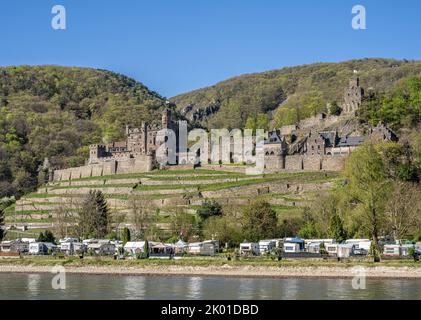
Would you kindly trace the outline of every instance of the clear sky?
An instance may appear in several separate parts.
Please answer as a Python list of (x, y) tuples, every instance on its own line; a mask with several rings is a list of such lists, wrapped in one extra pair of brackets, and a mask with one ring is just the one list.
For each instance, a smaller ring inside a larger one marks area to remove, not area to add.
[[(233, 76), (314, 62), (339, 61), (357, 58), (374, 57), (421, 59), (421, 1), (415, 0), (190, 0), (1, 0), (0, 5), (0, 65), (49, 64), (102, 68), (125, 74), (142, 82), (154, 90), (167, 97), (209, 85)], [(351, 28), (352, 7), (358, 4), (365, 5), (367, 12), (367, 29), (355, 31)], [(51, 26), (51, 10), (54, 5), (64, 5), (67, 12), (67, 30), (54, 30)]]

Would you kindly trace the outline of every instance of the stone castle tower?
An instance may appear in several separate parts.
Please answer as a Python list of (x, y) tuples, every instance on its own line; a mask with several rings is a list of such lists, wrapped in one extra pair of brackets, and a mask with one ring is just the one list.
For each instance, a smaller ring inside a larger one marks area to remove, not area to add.
[(362, 100), (364, 96), (364, 90), (360, 85), (360, 80), (358, 77), (354, 77), (356, 78), (351, 79), (349, 85), (349, 87), (345, 89), (344, 97), (344, 101), (342, 107), (344, 113), (351, 114), (356, 112), (359, 108), (361, 106)]

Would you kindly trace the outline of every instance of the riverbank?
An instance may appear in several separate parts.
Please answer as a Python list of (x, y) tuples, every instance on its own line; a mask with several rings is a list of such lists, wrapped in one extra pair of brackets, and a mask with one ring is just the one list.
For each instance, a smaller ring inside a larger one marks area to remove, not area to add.
[(212, 264), (186, 263), (152, 261), (138, 263), (134, 261), (73, 261), (56, 261), (52, 260), (44, 261), (24, 261), (20, 260), (10, 261), (0, 260), (0, 273), (51, 273), (53, 266), (60, 265), (64, 266), (67, 273), (78, 274), (113, 275), (172, 276), (198, 276), (231, 277), (270, 278), (352, 278), (358, 275), (364, 275), (368, 278), (377, 279), (421, 279), (421, 263), (411, 264), (383, 262), (379, 264), (365, 263), (339, 263), (321, 262), (305, 264), (301, 261), (297, 262), (268, 263), (264, 264), (228, 263)]

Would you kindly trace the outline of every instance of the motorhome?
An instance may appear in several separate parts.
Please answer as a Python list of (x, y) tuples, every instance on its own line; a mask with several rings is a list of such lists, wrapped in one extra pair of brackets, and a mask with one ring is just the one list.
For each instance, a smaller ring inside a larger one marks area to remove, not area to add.
[(269, 253), (274, 249), (276, 248), (276, 241), (274, 240), (262, 240), (258, 242), (259, 247), (259, 251), (260, 255), (263, 255)]
[(301, 252), (301, 248), (299, 243), (285, 242), (283, 247), (283, 251), (286, 253), (297, 253)]
[(115, 245), (109, 242), (99, 242), (95, 243), (91, 243), (87, 245), (87, 249), (88, 253), (90, 252), (95, 255), (104, 256), (108, 256), (113, 255), (116, 253), (116, 249)]
[(320, 242), (312, 242), (308, 244), (307, 248), (307, 252), (316, 254), (320, 253), (320, 251), (322, 243)]
[(340, 245), (332, 243), (334, 244), (328, 244), (325, 246), (326, 252), (327, 252), (329, 256), (337, 256), (338, 250), (338, 246)]
[(355, 245), (353, 244), (347, 243), (349, 244), (339, 244), (338, 246), (337, 253), (337, 257), (340, 258), (348, 258), (354, 255), (354, 253)]
[(190, 243), (188, 246), (188, 253), (192, 255), (210, 256), (214, 256), (215, 254), (215, 246), (213, 243), (209, 242), (198, 242), (196, 243)]
[(49, 253), (49, 250), (54, 250), (57, 246), (52, 243), (36, 242), (34, 242), (29, 244), (29, 254), (34, 255), (45, 255)]
[(246, 242), (240, 244), (240, 255), (247, 256), (255, 256), (259, 255), (259, 245), (258, 243)]
[(354, 254), (357, 255), (367, 255), (370, 251), (372, 241), (368, 239), (349, 239), (344, 242), (347, 244), (353, 244), (354, 246)]
[(383, 254), (384, 256), (388, 256), (390, 257), (394, 256), (396, 257), (401, 255), (401, 246), (399, 245), (385, 245), (383, 249)]

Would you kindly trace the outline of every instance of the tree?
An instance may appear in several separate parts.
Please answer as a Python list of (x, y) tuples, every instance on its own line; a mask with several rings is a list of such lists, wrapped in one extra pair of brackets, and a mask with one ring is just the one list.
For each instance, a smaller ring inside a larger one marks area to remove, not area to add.
[(205, 220), (206, 219), (213, 216), (218, 216), (222, 215), (222, 206), (217, 202), (213, 200), (211, 201), (205, 200), (197, 211), (197, 213), (201, 219)]
[(136, 232), (135, 237), (139, 238), (141, 239), (145, 237), (145, 234), (148, 228), (152, 223), (153, 218), (151, 213), (149, 212), (147, 204), (143, 200), (132, 199), (130, 202), (130, 208), (132, 220)]
[(78, 227), (79, 235), (84, 238), (90, 238), (88, 237), (99, 238), (104, 238), (109, 232), (110, 227), (111, 223), (111, 219), (107, 203), (103, 194), (101, 191), (90, 191), (83, 203), (79, 214)]
[(250, 115), (247, 119), (245, 126), (245, 129), (249, 129), (253, 130), (253, 134), (255, 134), (257, 129), (262, 129), (266, 131), (270, 130), (269, 129), (269, 120), (267, 114), (257, 113), (259, 114)]
[(205, 239), (210, 239), (219, 240), (221, 245), (227, 244), (232, 245), (236, 245), (240, 243), (243, 239), (242, 238), (241, 229), (237, 222), (236, 218), (229, 216), (212, 216), (204, 222), (203, 229), (203, 235)]
[(351, 200), (350, 202), (356, 215), (362, 229), (369, 234), (373, 241), (373, 251), (377, 261), (380, 250), (378, 242), (380, 233), (385, 223), (385, 200), (389, 195), (391, 183), (387, 176), (381, 156), (377, 151), (372, 141), (367, 141), (350, 155), (346, 163), (344, 173), (347, 180), (347, 185), (345, 190), (349, 195)]
[(328, 230), (328, 234), (330, 238), (334, 239), (338, 242), (340, 243), (346, 240), (347, 238), (347, 233), (344, 227), (343, 222), (341, 218), (338, 214), (336, 214), (331, 217), (329, 226)]
[(122, 240), (124, 246), (126, 243), (131, 241), (131, 237), (130, 230), (126, 227), (123, 229)]
[(385, 213), (387, 226), (391, 233), (395, 239), (402, 239), (410, 235), (413, 235), (420, 230), (421, 218), (421, 190), (418, 184), (399, 182), (394, 184), (394, 188), (392, 192), (389, 196), (386, 203)]
[(145, 258), (149, 258), (149, 243), (147, 239), (145, 239), (143, 254), (144, 259)]
[(5, 235), (4, 225), (5, 223), (4, 224), (5, 217), (3, 208), (0, 207), (0, 241), (2, 241)]
[(342, 113), (342, 109), (336, 101), (335, 101), (331, 103), (329, 107), (329, 113), (332, 115), (338, 116)]
[(41, 232), (37, 240), (37, 242), (42, 242), (53, 243), (54, 245), (55, 241), (55, 238), (53, 233), (49, 230), (45, 230), (45, 232), (43, 233)]
[(185, 210), (181, 208), (177, 208), (173, 214), (171, 218), (171, 224), (173, 236), (177, 236), (184, 241), (188, 241), (192, 236), (197, 235), (197, 226), (195, 216), (189, 213)]
[(278, 227), (278, 221), (276, 212), (270, 207), (270, 204), (264, 201), (259, 200), (254, 202), (249, 206), (244, 209), (243, 214), (243, 221), (242, 228), (243, 234), (248, 241), (258, 241), (265, 238), (272, 238), (277, 235)]
[(73, 204), (73, 198), (69, 198), (71, 202), (63, 202), (54, 210), (55, 224), (55, 232), (60, 238), (64, 238), (68, 236), (69, 230), (69, 226), (75, 221), (74, 214), (77, 210), (76, 204)]

